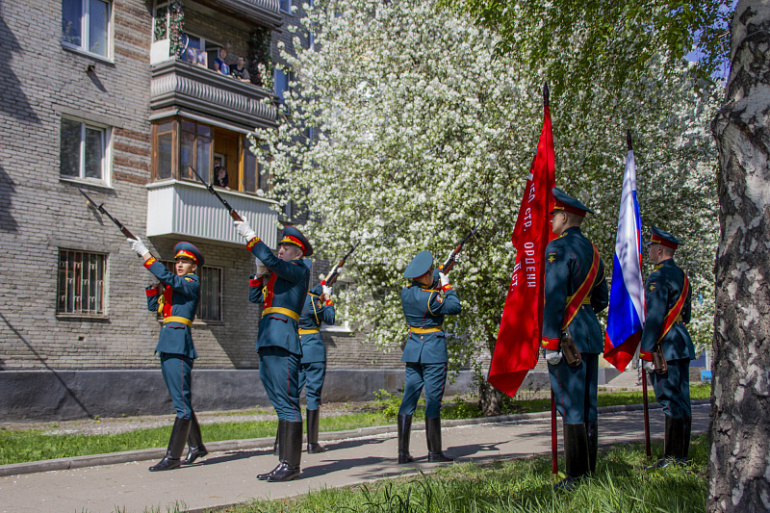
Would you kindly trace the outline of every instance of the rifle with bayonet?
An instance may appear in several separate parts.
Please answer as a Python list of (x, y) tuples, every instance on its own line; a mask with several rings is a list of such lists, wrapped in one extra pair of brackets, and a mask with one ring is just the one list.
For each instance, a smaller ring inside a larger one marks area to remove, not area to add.
[(357, 247), (361, 244), (359, 242), (351, 247), (351, 248), (330, 271), (324, 280), (322, 280), (321, 285), (324, 286), (331, 287), (339, 276), (340, 270), (344, 265), (346, 261)]
[(103, 203), (98, 205), (81, 189), (77, 189), (86, 199), (88, 205), (109, 218), (127, 238), (131, 239), (138, 240), (136, 236), (133, 235), (131, 231), (122, 224), (119, 220), (114, 217), (104, 208)]
[(459, 243), (451, 253), (447, 259), (443, 264), (439, 266), (439, 270), (444, 274), (449, 273), (453, 267), (457, 256), (461, 251), (464, 245), (477, 231), (479, 227), (478, 223)]
[(236, 221), (245, 221), (230, 204), (215, 190), (212, 183), (207, 183), (197, 171), (191, 166), (188, 168), (193, 172), (200, 182), (206, 186), (210, 193), (214, 195), (227, 209), (231, 217)]

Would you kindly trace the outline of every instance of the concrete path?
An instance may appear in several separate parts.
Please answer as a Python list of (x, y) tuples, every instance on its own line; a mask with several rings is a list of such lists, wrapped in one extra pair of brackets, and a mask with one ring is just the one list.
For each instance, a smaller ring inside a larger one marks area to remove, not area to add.
[[(178, 505), (180, 510), (201, 511), (206, 508), (245, 502), (254, 498), (271, 499), (293, 496), (322, 488), (348, 485), (390, 477), (431, 471), (437, 465), (427, 463), (425, 436), (421, 423), (412, 429), (411, 452), (418, 460), (410, 465), (396, 465), (397, 442), (394, 426), (382, 433), (356, 437), (352, 433), (322, 434), (322, 443), (325, 437), (338, 439), (324, 442), (327, 452), (313, 455), (302, 453), (302, 477), (289, 483), (267, 483), (256, 479), (256, 474), (272, 469), (277, 462), (266, 439), (264, 448), (213, 452), (199, 464), (169, 472), (151, 473), (146, 470), (155, 461), (137, 461), (73, 469), (0, 476), (0, 513), (63, 512), (71, 513), (171, 511)], [(445, 422), (443, 432), (445, 453), (462, 461), (482, 462), (500, 458), (508, 459), (550, 453), (550, 418), (548, 414), (534, 414), (526, 416), (508, 417), (505, 422), (483, 420)], [(622, 442), (643, 440), (643, 416), (641, 411), (616, 411), (621, 408), (605, 408), (599, 419), (600, 444), (604, 446)], [(694, 405), (693, 433), (702, 433), (708, 428), (709, 404)], [(653, 439), (661, 440), (663, 429), (662, 409), (650, 410)]]

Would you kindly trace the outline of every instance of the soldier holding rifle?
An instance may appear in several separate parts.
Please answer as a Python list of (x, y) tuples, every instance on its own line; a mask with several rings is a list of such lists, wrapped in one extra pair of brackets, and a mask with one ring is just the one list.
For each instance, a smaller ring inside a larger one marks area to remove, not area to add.
[(545, 301), (542, 323), (542, 344), (549, 367), (550, 380), (558, 411), (563, 418), (566, 471), (567, 477), (556, 485), (557, 489), (572, 489), (577, 479), (595, 471), (598, 444), (597, 407), (598, 379), (598, 356), (603, 350), (604, 332), (595, 314), (608, 307), (608, 289), (604, 274), (604, 265), (595, 247), (582, 233), (580, 228), (586, 214), (592, 212), (585, 205), (557, 188), (553, 188), (555, 204), (551, 220), (552, 232), (560, 236), (546, 246), (545, 280)]
[(401, 304), (409, 329), (409, 335), (403, 352), (402, 361), (406, 363), (404, 392), (397, 419), (398, 439), (398, 463), (402, 464), (414, 461), (409, 451), (412, 418), (419, 398), (424, 387), (426, 399), (425, 422), (429, 462), (443, 462), (454, 461), (442, 453), (440, 412), (446, 381), (448, 357), (445, 332), (443, 328), (444, 316), (461, 314), (462, 307), (457, 292), (450, 286), (448, 274), (462, 246), (477, 231), (477, 226), (463, 240), (450, 255), (446, 262), (437, 269), (433, 269), (433, 257), (427, 249), (417, 254), (404, 271), (404, 277), (413, 281), (401, 290)]
[[(336, 310), (331, 297), (332, 287), (347, 259), (355, 249), (356, 245), (334, 266), (324, 280), (310, 291), (306, 297), (300, 318), (298, 331), (302, 350), (302, 354), (299, 378), (299, 390), (306, 389), (307, 407), (306, 413), (307, 419), (307, 452), (311, 454), (326, 451), (318, 442), (321, 397), (326, 371), (326, 348), (320, 330), (320, 324), (334, 325)], [(312, 262), (307, 258), (305, 262), (310, 269)]]
[[(261, 288), (264, 307), (260, 322), (256, 347), (259, 354), (259, 364), (260, 378), (279, 419), (278, 440), (279, 464), (270, 472), (257, 475), (259, 479), (271, 482), (292, 480), (300, 475), (300, 466), (303, 424), (299, 402), (299, 376), (302, 353), (298, 332), (298, 323), (310, 282), (310, 271), (301, 258), (312, 255), (313, 249), (309, 242), (299, 230), (290, 226), (283, 230), (277, 257), (260, 239), (246, 221), (235, 220), (237, 229), (247, 242), (247, 248), (257, 257), (258, 281), (252, 288)], [(271, 272), (266, 280), (267, 271)]]
[[(162, 375), (170, 394), (176, 412), (176, 416), (165, 457), (157, 464), (149, 468), (150, 471), (161, 471), (174, 469), (183, 464), (191, 464), (199, 457), (205, 456), (208, 452), (203, 444), (200, 428), (192, 408), (191, 372), (197, 355), (192, 338), (191, 327), (200, 299), (200, 281), (195, 272), (198, 266), (204, 266), (204, 257), (192, 243), (180, 242), (174, 247), (175, 273), (168, 271), (165, 266), (156, 260), (141, 241), (105, 209), (103, 205), (98, 205), (84, 192), (80, 190), (90, 206), (108, 217), (126, 237), (133, 250), (144, 260), (144, 265), (158, 280), (161, 284), (149, 287), (146, 291), (148, 310), (161, 312), (163, 320), (156, 350), (160, 358)], [(186, 443), (190, 446), (187, 458), (182, 462), (181, 457)]]
[(682, 243), (669, 233), (651, 225), (651, 239), (648, 252), (650, 260), (657, 268), (648, 276), (645, 285), (646, 321), (642, 334), (640, 346), (640, 355), (645, 370), (650, 371), (656, 398), (663, 406), (665, 416), (664, 457), (655, 464), (653, 468), (663, 468), (673, 463), (684, 463), (687, 459), (691, 430), (692, 416), (689, 389), (689, 362), (695, 357), (694, 346), (685, 324), (690, 321), (692, 293), (687, 276), (676, 264), (672, 256)]

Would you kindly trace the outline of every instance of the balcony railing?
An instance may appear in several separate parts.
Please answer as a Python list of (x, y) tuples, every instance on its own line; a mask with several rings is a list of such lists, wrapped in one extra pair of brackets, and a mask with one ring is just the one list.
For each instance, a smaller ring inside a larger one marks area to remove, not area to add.
[(268, 128), (276, 127), (277, 109), (271, 101), (265, 102), (266, 98), (272, 101), (273, 97), (271, 92), (251, 84), (239, 81), (193, 63), (179, 60), (169, 60), (152, 66), (150, 107), (154, 111), (175, 107), (195, 113), (201, 113), (239, 124), (249, 130), (259, 127)]
[[(244, 244), (243, 238), (236, 232), (232, 218), (222, 203), (201, 184), (186, 181), (169, 180), (148, 184), (147, 236), (168, 236), (197, 238), (227, 243)], [(278, 231), (276, 222), (278, 214), (271, 209), (273, 201), (243, 193), (221, 189), (217, 191), (253, 228), (259, 237), (271, 248), (277, 248)]]
[(239, 17), (265, 25), (277, 28), (281, 26), (282, 22), (282, 16), (280, 10), (280, 4), (279, 0), (208, 0), (208, 3), (214, 4), (227, 11), (231, 12)]

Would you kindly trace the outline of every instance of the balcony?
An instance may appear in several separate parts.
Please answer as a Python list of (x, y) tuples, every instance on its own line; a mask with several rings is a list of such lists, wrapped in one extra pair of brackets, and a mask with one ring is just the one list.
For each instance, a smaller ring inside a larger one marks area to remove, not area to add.
[[(195, 238), (240, 245), (244, 245), (244, 240), (236, 231), (231, 217), (222, 203), (201, 184), (187, 181), (167, 180), (148, 184), (147, 236), (171, 236), (183, 238)], [(271, 248), (276, 248), (278, 237), (277, 220), (278, 214), (270, 208), (274, 201), (243, 193), (217, 189), (218, 193), (250, 224), (261, 239)]]
[(152, 66), (150, 107), (154, 114), (165, 111), (175, 114), (181, 111), (202, 114), (236, 124), (246, 130), (250, 131), (257, 127), (266, 128), (276, 128), (277, 109), (272, 102), (266, 103), (265, 98), (273, 99), (272, 93), (262, 88), (227, 77), (221, 74), (190, 62), (171, 59)]
[(282, 16), (280, 10), (280, 4), (279, 0), (201, 0), (201, 4), (207, 4), (227, 13), (242, 19), (275, 28), (281, 27), (282, 22)]

